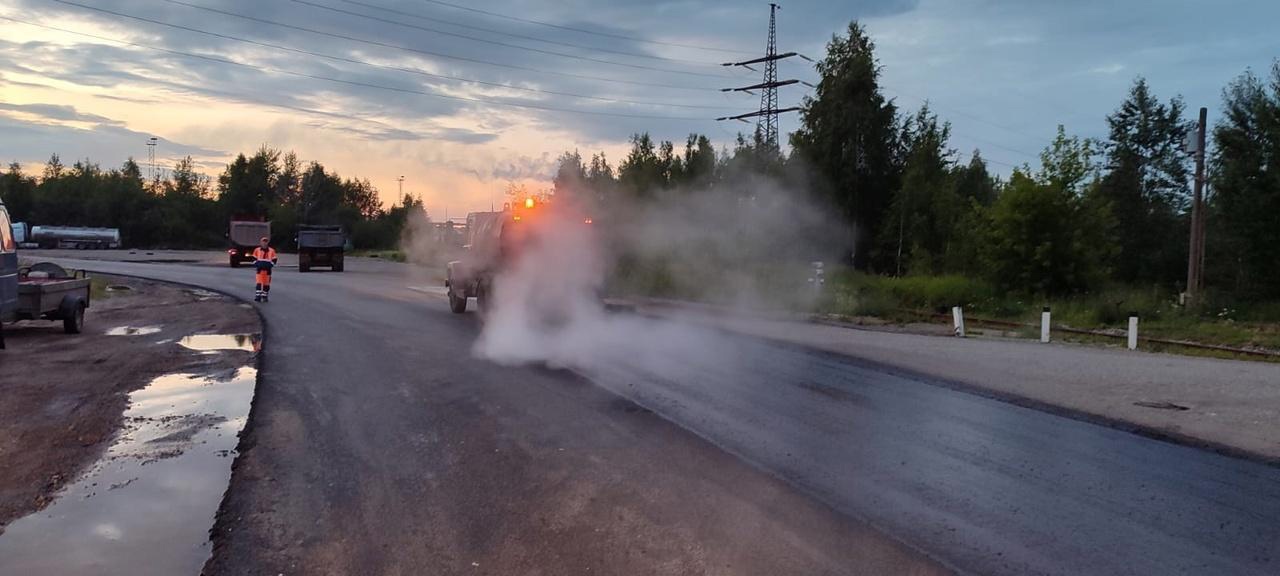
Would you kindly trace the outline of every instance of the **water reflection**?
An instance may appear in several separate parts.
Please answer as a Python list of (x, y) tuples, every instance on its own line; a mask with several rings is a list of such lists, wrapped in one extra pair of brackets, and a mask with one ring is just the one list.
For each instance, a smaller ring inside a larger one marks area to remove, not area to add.
[(120, 326), (108, 330), (105, 334), (111, 336), (126, 336), (147, 335), (160, 332), (162, 328), (158, 326), (135, 327), (131, 326)]
[(185, 337), (180, 340), (179, 344), (189, 349), (200, 351), (240, 350), (254, 352), (261, 351), (261, 337), (257, 334), (233, 334), (229, 335), (209, 334), (200, 334)]
[(125, 425), (103, 458), (78, 480), (63, 490), (48, 509), (14, 521), (0, 537), (0, 574), (131, 574), (197, 574), (210, 553), (208, 531), (228, 482), (238, 434), (247, 420), (257, 370), (246, 367), (236, 370), (230, 379), (182, 374), (165, 375), (130, 395), (130, 406), (124, 415)]

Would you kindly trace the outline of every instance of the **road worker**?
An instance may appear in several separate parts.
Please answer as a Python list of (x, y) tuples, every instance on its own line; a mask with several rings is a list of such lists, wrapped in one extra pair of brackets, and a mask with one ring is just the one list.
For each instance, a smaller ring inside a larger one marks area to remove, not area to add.
[(253, 256), (255, 260), (256, 278), (256, 287), (255, 302), (267, 302), (270, 290), (272, 270), (278, 260), (276, 250), (270, 246), (270, 239), (266, 237), (261, 237), (259, 246), (253, 250)]

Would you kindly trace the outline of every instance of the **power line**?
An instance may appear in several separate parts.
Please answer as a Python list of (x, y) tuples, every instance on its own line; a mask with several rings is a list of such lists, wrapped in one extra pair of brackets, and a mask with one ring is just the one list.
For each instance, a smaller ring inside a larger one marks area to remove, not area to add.
[(324, 5), (304, 0), (289, 0), (292, 2), (336, 13), (407, 28), (509, 48), (566, 58), (609, 65), (674, 74), (714, 78), (729, 78), (729, 76), (699, 72), (677, 70), (644, 65), (612, 61), (573, 54), (524, 46), (457, 33), (378, 17)]
[(308, 28), (189, 3), (178, 0), (161, 0), (169, 3), (237, 18), (317, 35), (424, 55), (511, 69), (572, 78), (629, 85), (699, 91), (715, 91), (715, 88), (666, 84), (626, 80), (549, 70), (441, 53), (392, 44)]
[(751, 51), (738, 50), (653, 40), (632, 36), (608, 33), (561, 25), (497, 13), (480, 9), (437, 0), (423, 0), (429, 3), (505, 19), (563, 30), (576, 32), (610, 38), (626, 40), (664, 46), (684, 48), (726, 53), (751, 54)]
[(356, 0), (337, 0), (344, 3), (355, 5), (407, 17), (428, 21), (479, 31), (550, 44), (599, 52), (642, 58), (695, 65), (715, 66), (719, 63), (712, 62), (674, 58), (636, 52), (624, 51), (547, 39), (472, 25), (395, 9)]
[(595, 96), (541, 89), (432, 73), (417, 69), (379, 64), (362, 60), (337, 56), (218, 33), (96, 7), (65, 0), (51, 0), (59, 3), (120, 17), (234, 41), (343, 62), (443, 79), (536, 93), (565, 96), (614, 103), (649, 106), (720, 110), (727, 107), (641, 101)]
[(8, 20), (41, 28), (151, 50), (219, 63), (238, 66), (262, 72), (281, 74), (354, 86), (363, 87), (457, 101), (473, 102), (491, 105), (576, 114), (613, 117), (667, 120), (689, 120), (700, 121), (706, 119), (699, 117), (687, 117), (631, 114), (601, 111), (579, 110), (524, 103), (507, 102), (469, 97), (449, 95), (342, 79), (250, 64), (209, 55), (191, 53), (106, 37), (28, 21), (0, 14), (0, 19)]

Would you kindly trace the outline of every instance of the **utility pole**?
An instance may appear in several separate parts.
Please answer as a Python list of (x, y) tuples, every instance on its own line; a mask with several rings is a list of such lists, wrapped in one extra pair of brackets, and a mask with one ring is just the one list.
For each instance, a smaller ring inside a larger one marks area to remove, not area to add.
[(753, 94), (752, 90), (761, 90), (760, 107), (758, 111), (744, 114), (717, 118), (717, 121), (734, 120), (746, 122), (746, 118), (757, 117), (756, 133), (761, 144), (774, 150), (778, 150), (778, 114), (799, 110), (799, 107), (778, 108), (777, 88), (802, 82), (794, 79), (779, 81), (777, 77), (777, 61), (798, 55), (805, 60), (812, 60), (795, 52), (777, 53), (776, 44), (776, 12), (779, 8), (778, 4), (770, 3), (770, 18), (766, 51), (763, 57), (740, 62), (726, 62), (721, 66), (734, 66), (756, 71), (752, 64), (764, 64), (763, 80), (761, 83), (743, 87), (721, 89), (722, 92), (742, 92)]
[(1198, 123), (1194, 142), (1190, 147), (1195, 159), (1195, 177), (1191, 221), (1188, 267), (1186, 290), (1188, 306), (1195, 304), (1203, 287), (1203, 277), (1205, 238), (1205, 222), (1204, 193), (1205, 177), (1204, 172), (1206, 140), (1207, 108), (1201, 107), (1199, 113)]
[(403, 183), (406, 177), (402, 175), (397, 178), (399, 191), (399, 199), (403, 199), (404, 196), (403, 191)]

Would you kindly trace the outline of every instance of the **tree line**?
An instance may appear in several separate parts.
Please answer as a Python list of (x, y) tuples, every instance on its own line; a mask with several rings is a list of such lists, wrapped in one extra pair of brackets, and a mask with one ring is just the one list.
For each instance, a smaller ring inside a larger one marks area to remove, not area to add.
[(215, 180), (197, 172), (190, 156), (178, 162), (166, 178), (145, 179), (137, 163), (130, 157), (120, 168), (107, 170), (85, 158), (65, 167), (57, 154), (52, 156), (38, 176), (25, 173), (20, 165), (14, 162), (0, 178), (0, 196), (15, 221), (38, 225), (90, 226), (120, 228), (123, 243), (128, 247), (206, 248), (224, 245), (228, 222), (234, 217), (272, 220), (272, 242), (279, 247), (292, 247), (298, 224), (338, 224), (344, 226), (356, 247), (376, 249), (396, 248), (409, 217), (427, 218), (422, 201), (408, 194), (391, 208), (383, 208), (375, 188), (367, 180), (342, 178), (315, 161), (304, 165), (293, 152), (285, 153), (264, 146), (250, 156), (239, 154)]
[[(705, 135), (691, 134), (682, 147), (668, 141), (656, 142), (647, 134), (633, 135), (629, 152), (614, 169), (601, 152), (585, 159), (576, 151), (562, 154), (554, 183), (557, 193), (586, 190), (600, 203), (616, 197), (644, 201), (667, 189), (690, 193), (719, 186), (741, 186), (741, 173), (762, 175), (809, 194), (844, 224), (825, 233), (844, 248), (846, 264), (873, 273), (903, 275), (957, 274), (982, 278), (1003, 289), (1031, 294), (1056, 295), (1091, 291), (1115, 284), (1184, 290), (1189, 237), (1193, 157), (1184, 149), (1187, 136), (1194, 127), (1181, 96), (1161, 101), (1145, 79), (1136, 77), (1124, 101), (1107, 117), (1108, 136), (1097, 140), (1072, 136), (1061, 125), (1035, 166), (1023, 163), (1006, 178), (993, 176), (979, 150), (963, 155), (950, 146), (951, 128), (926, 105), (907, 112), (883, 94), (874, 43), (856, 20), (828, 43), (826, 56), (816, 66), (821, 78), (813, 94), (802, 103), (800, 128), (791, 135), (788, 155), (756, 135), (738, 137), (732, 149), (717, 150)], [(1251, 299), (1280, 298), (1280, 92), (1280, 65), (1277, 61), (1265, 81), (1248, 70), (1223, 90), (1224, 118), (1213, 128), (1207, 167), (1207, 281), (1211, 288)]]

